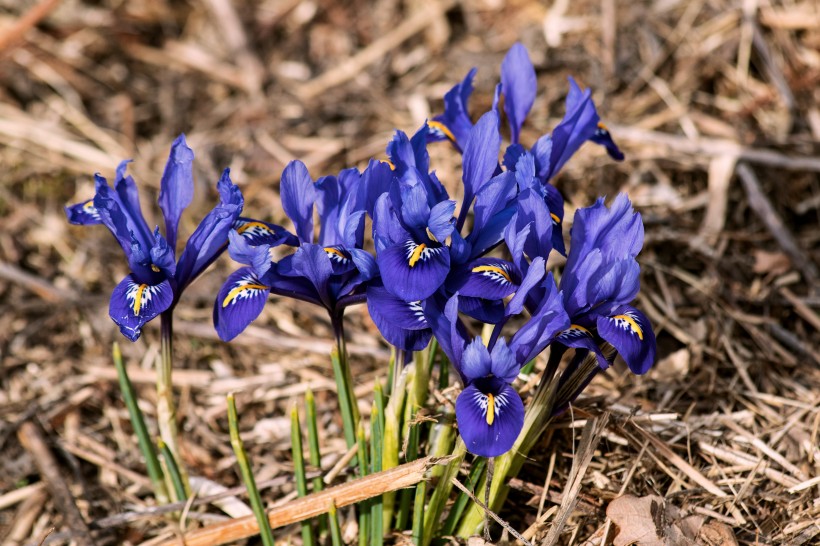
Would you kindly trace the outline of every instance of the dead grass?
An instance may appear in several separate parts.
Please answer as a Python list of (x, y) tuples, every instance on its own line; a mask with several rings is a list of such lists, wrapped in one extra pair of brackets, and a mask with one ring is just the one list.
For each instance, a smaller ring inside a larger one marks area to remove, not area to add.
[[(195, 210), (204, 214), (220, 170), (227, 165), (245, 193), (248, 213), (281, 221), (276, 199), (278, 175), (288, 160), (301, 157), (316, 176), (380, 155), (394, 127), (411, 131), (427, 116), (440, 110), (442, 94), (472, 66), (480, 67), (473, 112), (489, 106), (501, 56), (516, 39), (530, 47), (542, 90), (522, 139), (529, 143), (560, 119), (568, 74), (591, 87), (628, 160), (616, 165), (588, 145), (556, 180), (572, 205), (585, 206), (597, 195), (627, 191), (641, 209), (647, 226), (641, 305), (658, 329), (659, 363), (646, 377), (635, 379), (618, 368), (600, 378), (532, 453), (501, 516), (526, 535), (542, 541), (557, 514), (566, 520), (560, 543), (608, 544), (616, 534), (604, 510), (618, 494), (657, 495), (686, 514), (727, 525), (739, 544), (816, 544), (820, 537), (820, 327), (818, 284), (820, 183), (820, 11), (812, 0), (770, 1), (552, 2), (474, 0), (334, 2), (328, 0), (170, 1), (0, 0), (0, 344), (0, 535), (4, 544), (63, 544), (91, 532), (96, 544), (136, 544), (226, 517), (217, 509), (192, 508), (184, 520), (121, 515), (145, 510), (147, 483), (107, 354), (116, 329), (107, 317), (107, 296), (126, 268), (107, 232), (66, 225), (61, 206), (92, 195), (91, 172), (110, 175), (119, 160), (131, 156), (136, 180), (153, 200), (171, 139), (184, 130), (197, 154)], [(209, 326), (212, 297), (231, 265), (225, 260), (187, 292), (178, 312), (177, 373), (186, 465), (216, 492), (238, 484), (227, 432), (224, 395), (236, 390), (246, 439), (268, 502), (283, 504), (291, 499), (287, 408), (310, 384), (322, 409), (326, 471), (345, 453), (326, 358), (330, 330), (322, 311), (283, 300), (268, 306), (257, 326), (230, 346), (218, 342)], [(349, 313), (362, 412), (387, 355), (363, 309)], [(157, 328), (149, 327), (142, 342), (124, 348), (147, 413), (153, 416), (152, 360), (158, 349)], [(17, 438), (23, 422), (40, 423), (60, 471), (45, 475)], [(578, 436), (586, 421), (610, 412), (601, 441), (580, 474), (571, 465)], [(78, 528), (45, 478), (66, 486), (89, 532)], [(444, 147), (432, 151), (439, 173), (454, 188), (456, 163)], [(285, 527), (277, 537), (298, 542), (298, 532)]]

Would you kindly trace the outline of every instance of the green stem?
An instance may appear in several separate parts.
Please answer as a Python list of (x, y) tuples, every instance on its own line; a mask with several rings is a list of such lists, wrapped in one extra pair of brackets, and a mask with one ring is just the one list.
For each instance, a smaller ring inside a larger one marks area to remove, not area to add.
[(185, 496), (174, 500), (180, 501), (186, 499), (190, 492), (187, 473), (181, 462), (178, 441), (178, 431), (176, 421), (176, 407), (174, 399), (172, 378), (173, 364), (173, 307), (160, 315), (161, 330), (161, 345), (160, 360), (157, 372), (157, 413), (159, 433), (178, 469), (184, 488)]
[[(376, 473), (382, 471), (383, 445), (383, 402), (380, 403), (381, 396), (378, 384), (375, 395), (376, 399), (373, 404), (371, 412), (370, 460), (372, 473)], [(371, 546), (382, 546), (383, 542), (383, 498), (381, 495), (370, 499), (371, 505), (371, 527), (370, 542)]]
[(340, 411), (342, 415), (344, 433), (347, 446), (349, 448), (356, 444), (356, 432), (359, 419), (359, 414), (353, 387), (353, 382), (348, 362), (342, 317), (340, 315), (332, 321), (336, 338), (336, 347), (331, 353), (331, 358), (337, 389), (337, 394), (339, 398)]
[(412, 535), (415, 546), (422, 546), (425, 542), (425, 526), (424, 507), (426, 495), (427, 483), (425, 480), (416, 485), (416, 491), (413, 514), (413, 526)]
[(274, 546), (274, 540), (268, 518), (258, 489), (256, 485), (255, 478), (242, 441), (239, 433), (238, 418), (234, 395), (232, 393), (227, 395), (228, 418), (230, 439), (240, 470), (243, 481), (247, 490), (253, 512), (258, 524), (263, 546)]
[[(303, 497), (307, 495), (307, 484), (303, 453), (301, 428), (297, 408), (294, 406), (291, 411), (291, 433), (292, 455), (294, 466), (294, 472), (298, 496)], [(310, 519), (300, 523), (301, 527), (302, 541), (304, 546), (314, 546), (315, 542)]]
[(112, 350), (114, 362), (121, 388), (122, 395), (129, 413), (131, 423), (138, 440), (138, 444), (146, 464), (147, 471), (152, 484), (157, 501), (161, 504), (167, 504), (169, 500), (167, 489), (165, 485), (163, 472), (146, 426), (143, 414), (137, 402), (137, 396), (126, 370), (118, 342), (114, 342)]
[[(321, 456), (317, 418), (315, 399), (312, 391), (309, 387), (305, 394), (306, 411), (307, 413), (306, 418), (308, 434), (309, 461), (312, 467), (317, 470), (321, 470)], [(323, 491), (324, 484), (321, 476), (317, 476), (312, 480), (313, 492)], [(326, 517), (322, 516), (318, 518), (320, 535), (326, 531)]]
[(157, 443), (160, 451), (166, 464), (167, 475), (170, 479), (171, 484), (176, 498), (183, 502), (187, 499), (185, 490), (180, 471), (173, 456), (165, 442), (160, 438)]

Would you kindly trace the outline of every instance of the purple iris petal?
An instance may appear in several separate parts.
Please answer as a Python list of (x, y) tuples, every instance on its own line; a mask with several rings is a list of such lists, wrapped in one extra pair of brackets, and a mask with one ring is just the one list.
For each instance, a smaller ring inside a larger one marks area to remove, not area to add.
[(298, 238), (281, 226), (249, 218), (242, 217), (238, 217), (233, 225), (233, 229), (237, 231), (251, 246), (268, 245), (272, 247), (281, 245), (298, 246), (299, 242)]
[(629, 257), (634, 257), (640, 252), (644, 237), (644, 229), (640, 213), (635, 212), (626, 194), (619, 194), (614, 200), (611, 207), (606, 207), (603, 198), (599, 198), (594, 205), (580, 209), (576, 212), (571, 233), (571, 248), (566, 267), (570, 270), (576, 261), (594, 248), (601, 248), (605, 260)]
[(432, 336), (432, 332), (426, 320), (420, 302), (406, 302), (393, 295), (382, 286), (370, 285), (367, 289), (367, 303), (369, 314), (386, 341), (397, 348), (409, 351), (418, 351), (426, 347)]
[(617, 161), (622, 161), (625, 157), (623, 153), (614, 141), (609, 131), (603, 124), (599, 122), (598, 127), (594, 135), (590, 140), (595, 143), (604, 147), (611, 158)]
[(501, 137), (498, 128), (498, 115), (493, 111), (489, 111), (482, 116), (470, 132), (463, 154), (463, 173), (462, 178), (464, 186), (464, 196), (462, 204), (463, 209), (469, 208), (476, 193), (480, 191), (483, 185), (492, 178), (498, 164), (498, 155), (501, 141)]
[(431, 209), (427, 226), (430, 232), (434, 237), (436, 241), (443, 243), (453, 232), (455, 227), (453, 215), (455, 208), (455, 201), (443, 201), (437, 204)]
[(173, 250), (161, 234), (158, 227), (154, 230), (154, 245), (150, 250), (150, 257), (152, 265), (156, 266), (168, 279), (175, 275), (177, 264), (176, 264)]
[(460, 369), (464, 377), (471, 381), (490, 375), (492, 372), (492, 363), (489, 351), (484, 345), (480, 336), (473, 339), (464, 349), (460, 365)]
[(521, 230), (525, 225), (529, 225), (530, 231), (524, 242), (523, 249), (524, 253), (532, 259), (539, 256), (544, 258), (548, 257), (552, 249), (552, 239), (553, 221), (546, 203), (538, 190), (532, 187), (523, 191), (519, 196), (517, 204), (517, 214), (516, 227)]
[(123, 212), (130, 219), (129, 226), (135, 231), (140, 242), (144, 244), (152, 240), (151, 232), (143, 216), (139, 199), (138, 190), (136, 184), (131, 176), (126, 174), (127, 165), (132, 160), (124, 160), (117, 166), (114, 186), (119, 204)]
[(386, 288), (393, 293), (406, 301), (416, 301), (426, 299), (438, 290), (448, 275), (450, 268), (450, 255), (447, 247), (433, 247), (417, 243), (410, 238), (401, 243), (393, 245), (385, 249), (376, 256), (380, 272)]
[(300, 161), (292, 161), (287, 165), (282, 174), (280, 186), (280, 191), (282, 206), (286, 214), (294, 223), (296, 233), (302, 243), (312, 243), (314, 235), (313, 230), (313, 207), (318, 196), (317, 191), (305, 165)]
[[(97, 190), (94, 200), (94, 206), (101, 221), (113, 234), (123, 249), (129, 261), (130, 265), (134, 265), (132, 258), (132, 249), (136, 234), (128, 218), (123, 212), (114, 193), (108, 185), (105, 179), (98, 175), (95, 175)], [(152, 241), (142, 241), (136, 240), (137, 244), (146, 248), (150, 248)]]
[(526, 49), (521, 43), (515, 43), (506, 55), (501, 66), (501, 81), (502, 89), (505, 99), (504, 109), (507, 116), (511, 131), (511, 140), (514, 144), (518, 142), (521, 128), (533, 104), (536, 93), (536, 74)]
[(319, 245), (307, 244), (303, 244), (292, 257), (292, 266), (295, 273), (311, 282), (320, 298), (325, 306), (330, 309), (335, 303), (329, 291), (328, 286), (331, 275), (333, 275), (333, 265), (330, 258), (324, 248)]
[(80, 225), (95, 225), (103, 223), (99, 213), (94, 204), (93, 198), (83, 202), (71, 205), (65, 207), (66, 216), (71, 224)]
[(508, 347), (505, 339), (501, 338), (494, 344), (491, 354), (492, 365), (491, 370), (492, 374), (508, 383), (512, 383), (518, 375), (522, 364), (517, 361), (511, 349)]
[(468, 111), (468, 102), (473, 89), (473, 80), (477, 70), (473, 68), (468, 73), (462, 81), (445, 94), (444, 100), (445, 106), (444, 114), (435, 117), (434, 120), (443, 124), (454, 137), (453, 143), (457, 149), (462, 150), (466, 144), (470, 130), (473, 126)]
[(460, 299), (457, 293), (448, 299), (440, 292), (422, 303), (425, 316), (442, 350), (458, 371), (463, 381), (467, 383), (467, 379), (460, 370), (460, 366), (464, 348), (467, 342), (466, 328), (458, 316)]
[(645, 374), (655, 362), (656, 346), (655, 336), (648, 318), (640, 311), (628, 305), (624, 305), (616, 309), (611, 316), (600, 316), (597, 320), (598, 334), (611, 344), (626, 362), (632, 372), (638, 374)]
[(608, 314), (615, 306), (633, 301), (639, 292), (640, 284), (640, 267), (633, 257), (622, 260), (618, 260), (596, 270), (589, 280), (587, 287), (587, 304), (599, 314)]
[(360, 194), (359, 201), (371, 217), (373, 216), (375, 204), (379, 196), (388, 191), (393, 179), (393, 173), (388, 163), (371, 159), (367, 168), (362, 175), (362, 180), (358, 190)]
[(388, 193), (384, 193), (378, 198), (374, 207), (373, 222), (373, 237), (377, 255), (381, 253), (385, 248), (408, 239), (410, 235), (404, 228), (399, 220), (397, 212), (393, 205), (393, 201)]
[(170, 307), (175, 297), (170, 282), (166, 280), (154, 285), (139, 282), (133, 275), (128, 275), (117, 285), (112, 294), (109, 307), (109, 315), (119, 327), (122, 334), (132, 341), (136, 341), (140, 336), (143, 325)]
[(456, 415), (459, 431), (469, 451), (479, 456), (494, 457), (504, 454), (512, 448), (523, 426), (524, 418), (524, 408), (522, 400), (516, 391), (502, 379), (494, 377), (476, 380), (464, 389), (456, 401)]
[(563, 307), (561, 295), (555, 286), (551, 273), (543, 284), (545, 291), (544, 298), (531, 317), (516, 333), (510, 341), (510, 349), (515, 353), (517, 361), (523, 363), (530, 361), (550, 344), (556, 335), (570, 326), (570, 319)]
[(266, 275), (272, 265), (269, 251), (271, 246), (267, 244), (261, 244), (257, 245), (251, 244), (247, 238), (240, 234), (235, 230), (231, 230), (228, 235), (229, 241), (228, 250), (229, 254), (233, 260), (252, 267), (256, 275), (261, 278)]
[(572, 324), (569, 328), (563, 331), (556, 337), (556, 341), (563, 346), (576, 349), (576, 355), (580, 350), (584, 350), (585, 354), (588, 352), (592, 352), (596, 354), (598, 358), (599, 368), (604, 369), (609, 367), (610, 363), (600, 348), (595, 338), (589, 329), (577, 324)]
[(194, 187), (192, 168), (194, 156), (193, 150), (188, 147), (183, 133), (175, 139), (172, 145), (170, 154), (163, 173), (160, 186), (159, 205), (165, 218), (166, 238), (171, 248), (176, 248), (178, 225), (182, 211), (189, 205), (193, 197)]
[(224, 341), (230, 341), (242, 332), (262, 312), (270, 291), (270, 287), (263, 283), (250, 267), (244, 267), (232, 273), (220, 289), (214, 305), (213, 319), (216, 330), (220, 338)]
[(217, 185), (220, 195), (221, 202), (211, 210), (199, 224), (188, 240), (179, 261), (177, 281), (181, 289), (188, 285), (210, 265), (224, 250), (228, 242), (228, 235), (242, 210), (244, 202), (240, 189), (230, 181), (229, 169), (225, 169)]
[(563, 197), (557, 188), (549, 184), (544, 184), (543, 189), (545, 193), (545, 200), (553, 223), (552, 234), (552, 243), (553, 249), (560, 253), (561, 255), (566, 256), (566, 250), (562, 230), (564, 214), (564, 201)]
[(514, 265), (499, 258), (480, 258), (471, 262), (467, 266), (452, 274), (447, 282), (448, 290), (458, 291), (460, 295), (465, 296), (478, 297), (486, 299), (503, 299), (516, 291), (521, 280), (518, 272)]
[(479, 322), (487, 324), (496, 324), (504, 319), (504, 302), (501, 300), (496, 300), (484, 299), (479, 297), (459, 296), (459, 312), (468, 316)]

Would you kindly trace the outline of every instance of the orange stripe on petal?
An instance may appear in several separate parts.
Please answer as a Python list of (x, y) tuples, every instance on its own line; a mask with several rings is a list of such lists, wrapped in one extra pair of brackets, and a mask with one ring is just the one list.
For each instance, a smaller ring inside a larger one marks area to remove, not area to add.
[(613, 320), (620, 320), (627, 323), (630, 329), (638, 336), (641, 341), (643, 340), (643, 332), (640, 326), (634, 318), (625, 314), (613, 316)]
[(224, 299), (222, 305), (223, 308), (228, 306), (235, 299), (244, 292), (248, 290), (266, 290), (270, 287), (264, 285), (258, 284), (246, 284), (233, 288)]
[(472, 272), (477, 273), (487, 272), (490, 273), (495, 273), (505, 278), (508, 282), (512, 282), (512, 281), (508, 273), (502, 268), (495, 266), (485, 265), (477, 266), (472, 269)]

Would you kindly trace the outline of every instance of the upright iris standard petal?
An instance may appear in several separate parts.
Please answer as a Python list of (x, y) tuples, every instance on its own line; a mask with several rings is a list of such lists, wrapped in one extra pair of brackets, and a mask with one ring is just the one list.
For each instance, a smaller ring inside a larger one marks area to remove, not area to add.
[(511, 139), (512, 143), (518, 143), (521, 128), (534, 102), (537, 84), (535, 71), (525, 47), (520, 43), (515, 43), (506, 55), (501, 66), (501, 78), (502, 92), (505, 98), (504, 110), (507, 116), (511, 132)]
[(638, 374), (645, 374), (655, 362), (656, 344), (655, 336), (648, 318), (640, 311), (628, 305), (624, 305), (615, 310), (611, 316), (598, 316), (597, 325), (599, 335), (613, 346), (626, 362), (632, 372)]
[(266, 244), (254, 245), (249, 243), (247, 239), (235, 230), (228, 233), (229, 241), (228, 252), (232, 259), (242, 264), (250, 265), (258, 277), (264, 277), (272, 266), (270, 255), (270, 245)]
[(317, 191), (305, 165), (300, 161), (292, 161), (286, 167), (281, 177), (280, 191), (283, 209), (294, 224), (297, 235), (302, 243), (313, 243), (313, 206), (318, 196)]
[(635, 299), (639, 291), (639, 286), (640, 267), (634, 258), (617, 260), (597, 269), (590, 278), (586, 288), (587, 292), (586, 300), (588, 305), (592, 306), (592, 310), (598, 314), (607, 314), (620, 303), (629, 302)]
[(495, 376), (476, 380), (464, 389), (456, 401), (456, 415), (459, 431), (469, 451), (479, 456), (494, 457), (504, 454), (512, 448), (523, 426), (524, 420), (524, 405), (518, 393), (505, 381)]
[(114, 290), (111, 297), (109, 308), (109, 315), (119, 327), (122, 334), (132, 341), (136, 341), (140, 336), (142, 326), (149, 321), (170, 307), (175, 297), (170, 282), (166, 280), (154, 285), (142, 283), (132, 275), (128, 275)]
[(129, 219), (129, 227), (135, 232), (137, 237), (140, 242), (144, 243), (151, 240), (151, 232), (143, 216), (139, 199), (138, 190), (136, 184), (131, 176), (126, 174), (127, 165), (132, 160), (124, 160), (117, 166), (114, 188), (118, 198), (118, 202), (123, 212)]
[(292, 264), (294, 272), (312, 283), (323, 304), (328, 308), (332, 308), (335, 303), (331, 297), (328, 284), (331, 276), (334, 272), (332, 263), (327, 251), (319, 245), (308, 244), (304, 244), (297, 250), (292, 259)]
[(434, 122), (440, 123), (447, 131), (436, 132), (439, 126), (433, 125), (431, 134), (441, 140), (441, 135), (451, 140), (458, 150), (463, 150), (468, 138), (469, 132), (473, 125), (468, 112), (468, 102), (473, 89), (473, 80), (477, 70), (473, 67), (462, 81), (445, 94), (444, 100), (445, 106), (444, 114), (435, 117)]
[(627, 195), (622, 193), (615, 198), (610, 207), (606, 206), (603, 198), (599, 198), (594, 205), (576, 210), (571, 236), (571, 250), (566, 267), (570, 269), (575, 261), (583, 257), (590, 249), (601, 248), (605, 260), (637, 256), (642, 247), (644, 238), (644, 229), (641, 214), (634, 211)]
[(500, 378), (508, 383), (512, 383), (516, 379), (521, 368), (520, 364), (512, 351), (508, 346), (505, 339), (501, 338), (495, 344), (492, 349), (491, 356), (492, 363), (491, 370), (494, 376)]
[(480, 191), (483, 185), (491, 179), (498, 165), (498, 156), (501, 138), (498, 128), (498, 114), (491, 110), (483, 115), (469, 133), (463, 156), (463, 173), (462, 178), (464, 185), (464, 195), (462, 207), (469, 208), (476, 193)]
[(480, 336), (473, 339), (464, 349), (461, 362), (458, 364), (464, 377), (471, 381), (490, 375), (492, 372), (492, 363), (489, 352), (482, 340)]
[(82, 202), (64, 207), (69, 222), (76, 225), (95, 225), (103, 223), (99, 213), (94, 204), (94, 198)]
[(215, 302), (213, 316), (214, 324), (219, 337), (224, 341), (230, 341), (242, 332), (251, 322), (257, 318), (263, 309), (270, 292), (270, 287), (259, 279), (251, 267), (243, 267), (231, 274), (220, 289)]
[(165, 218), (166, 238), (172, 249), (176, 247), (178, 226), (181, 213), (191, 202), (193, 195), (194, 187), (192, 169), (192, 164), (194, 157), (193, 151), (186, 143), (185, 136), (181, 134), (173, 143), (168, 161), (161, 179), (159, 205)]
[(221, 202), (208, 213), (188, 240), (179, 261), (178, 273), (176, 279), (181, 289), (187, 286), (213, 262), (225, 248), (228, 241), (228, 235), (242, 210), (244, 202), (241, 192), (230, 180), (229, 169), (225, 169), (217, 186), (220, 194)]
[(377, 255), (377, 262), (386, 288), (393, 293), (406, 301), (414, 301), (423, 300), (435, 293), (445, 280), (450, 269), (450, 257), (448, 248), (441, 246), (436, 247), (430, 246), (426, 243), (416, 243), (413, 239), (408, 239), (399, 244), (395, 244), (385, 249)]
[(562, 304), (562, 298), (555, 285), (551, 274), (544, 280), (545, 296), (530, 318), (516, 333), (510, 341), (510, 348), (514, 353), (518, 362), (526, 363), (542, 352), (555, 338), (557, 334), (570, 327), (570, 319)]

